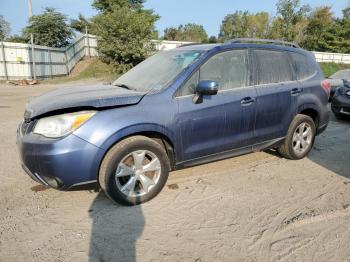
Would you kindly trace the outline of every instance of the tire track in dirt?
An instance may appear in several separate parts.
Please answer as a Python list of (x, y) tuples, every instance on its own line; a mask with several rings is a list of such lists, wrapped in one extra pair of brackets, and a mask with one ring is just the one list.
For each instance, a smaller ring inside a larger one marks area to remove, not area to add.
[(324, 195), (330, 193), (336, 189), (339, 182), (338, 181), (334, 181), (327, 185), (325, 189), (318, 193), (318, 194), (303, 200), (291, 206), (285, 211), (277, 215), (271, 224), (271, 227), (265, 232), (263, 242), (260, 249), (259, 254), (259, 261), (267, 262), (270, 261), (270, 257), (272, 245), (274, 241), (274, 237), (278, 231), (282, 228), (285, 222), (294, 215), (300, 213), (308, 205), (314, 201), (318, 199)]

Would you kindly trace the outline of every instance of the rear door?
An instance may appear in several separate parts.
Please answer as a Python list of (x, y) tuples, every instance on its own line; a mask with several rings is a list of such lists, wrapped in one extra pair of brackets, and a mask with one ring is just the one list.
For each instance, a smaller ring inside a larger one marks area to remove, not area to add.
[(254, 135), (255, 139), (255, 143), (260, 143), (285, 137), (288, 129), (297, 109), (294, 97), (299, 96), (302, 91), (301, 85), (295, 78), (292, 64), (288, 55), (285, 51), (275, 50), (256, 49), (252, 51), (253, 59), (255, 63), (254, 77), (256, 86), (257, 98), (257, 109), (255, 129)]
[[(179, 91), (176, 98), (179, 106), (179, 111), (177, 118), (181, 132), (182, 150), (183, 153), (182, 160), (188, 160), (223, 152), (232, 149), (244, 147), (250, 145), (253, 137), (255, 117), (255, 87), (249, 87), (249, 59), (248, 50), (231, 50), (220, 53), (213, 56), (196, 71), (183, 87)], [(192, 100), (195, 88), (199, 81), (203, 80), (210, 80), (219, 82), (219, 91), (217, 95), (203, 97), (203, 102), (199, 104), (195, 104)]]

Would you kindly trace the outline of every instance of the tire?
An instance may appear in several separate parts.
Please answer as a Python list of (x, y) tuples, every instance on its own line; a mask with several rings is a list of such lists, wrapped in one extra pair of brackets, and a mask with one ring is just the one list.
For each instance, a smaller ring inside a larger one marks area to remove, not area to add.
[[(302, 159), (308, 155), (311, 150), (313, 146), (316, 134), (316, 129), (315, 124), (312, 118), (308, 116), (304, 115), (298, 114), (291, 123), (289, 128), (284, 142), (282, 146), (277, 149), (280, 155), (288, 159), (293, 160), (298, 160)], [(304, 136), (307, 130), (310, 130), (308, 134), (306, 139)], [(305, 124), (305, 128), (303, 128), (302, 124)], [(301, 128), (306, 131), (301, 131)], [(299, 142), (303, 140), (305, 142)], [(302, 133), (302, 135), (299, 134)]]
[(150, 138), (142, 136), (133, 136), (125, 139), (115, 145), (108, 151), (101, 164), (99, 175), (99, 184), (107, 196), (113, 201), (122, 205), (138, 205), (149, 201), (159, 194), (166, 183), (168, 178), (170, 167), (169, 159), (163, 146)]

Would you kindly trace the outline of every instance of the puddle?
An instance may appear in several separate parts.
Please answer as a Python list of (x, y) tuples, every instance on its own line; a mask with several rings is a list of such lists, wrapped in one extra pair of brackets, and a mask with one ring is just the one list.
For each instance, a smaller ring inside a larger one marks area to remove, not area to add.
[(180, 188), (179, 187), (177, 184), (172, 184), (168, 185), (168, 188), (172, 190), (176, 190)]
[(36, 185), (38, 186), (34, 186), (30, 189), (35, 192), (39, 192), (44, 191), (50, 189), (49, 187), (42, 185)]

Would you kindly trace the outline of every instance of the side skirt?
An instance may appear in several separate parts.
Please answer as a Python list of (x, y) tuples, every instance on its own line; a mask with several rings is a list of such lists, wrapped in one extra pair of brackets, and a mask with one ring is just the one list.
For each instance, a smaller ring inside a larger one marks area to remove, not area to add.
[(259, 152), (267, 149), (279, 147), (283, 142), (285, 138), (283, 137), (284, 138), (280, 138), (272, 140), (267, 141), (250, 146), (244, 147), (223, 152), (202, 157), (194, 159), (184, 161), (176, 164), (174, 168), (174, 170), (184, 169), (185, 168), (204, 164), (213, 162), (230, 158), (237, 156), (243, 155), (254, 152)]

